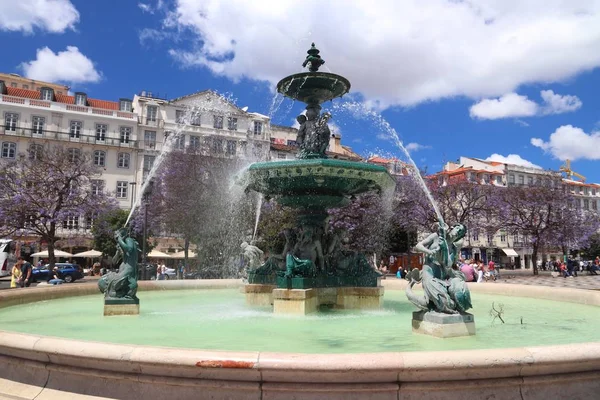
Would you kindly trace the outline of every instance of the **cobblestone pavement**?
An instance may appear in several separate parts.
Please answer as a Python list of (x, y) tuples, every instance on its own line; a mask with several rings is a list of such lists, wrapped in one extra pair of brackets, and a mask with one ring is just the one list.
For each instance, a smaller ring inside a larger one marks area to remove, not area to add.
[(586, 271), (578, 272), (578, 277), (571, 277), (565, 278), (555, 272), (556, 277), (549, 271), (540, 271), (540, 275), (534, 276), (531, 270), (502, 270), (499, 279), (496, 281), (483, 282), (482, 284), (511, 284), (534, 285), (573, 288), (592, 290), (600, 290), (600, 275), (591, 275)]

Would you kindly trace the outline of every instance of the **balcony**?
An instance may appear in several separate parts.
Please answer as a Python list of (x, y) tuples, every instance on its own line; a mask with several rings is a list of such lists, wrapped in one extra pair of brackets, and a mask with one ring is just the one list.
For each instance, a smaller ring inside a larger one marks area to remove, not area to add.
[(135, 121), (136, 117), (134, 113), (115, 110), (102, 109), (85, 106), (76, 105), (54, 102), (23, 98), (5, 95), (0, 94), (0, 103), (7, 103), (32, 107), (39, 109), (48, 109), (52, 111), (85, 114), (99, 115), (107, 117), (131, 120)]
[(152, 119), (145, 117), (138, 116), (138, 123), (145, 126), (149, 127), (158, 128), (164, 128), (164, 120), (161, 118)]
[[(58, 130), (47, 129), (39, 130), (18, 126), (14, 129), (6, 129), (5, 125), (0, 125), (0, 135), (5, 136), (23, 137), (37, 139), (53, 140), (87, 144), (98, 144), (110, 146), (115, 146), (123, 148), (137, 148), (137, 141), (130, 140), (126, 142), (122, 142), (118, 132), (109, 133), (101, 140), (97, 139), (95, 134), (89, 135), (81, 134), (77, 137), (71, 136), (69, 132), (62, 132)], [(47, 128), (57, 128), (51, 125)]]

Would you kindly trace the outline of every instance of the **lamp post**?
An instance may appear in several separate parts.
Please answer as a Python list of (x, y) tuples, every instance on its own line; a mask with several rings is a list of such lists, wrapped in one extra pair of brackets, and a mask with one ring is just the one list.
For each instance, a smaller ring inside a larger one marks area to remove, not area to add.
[(147, 260), (146, 244), (147, 240), (147, 227), (148, 211), (149, 199), (151, 195), (153, 187), (154, 181), (151, 179), (149, 182), (147, 187), (143, 194), (144, 210), (143, 240), (142, 247), (142, 273), (141, 279), (146, 281), (147, 277), (147, 272), (146, 268)]

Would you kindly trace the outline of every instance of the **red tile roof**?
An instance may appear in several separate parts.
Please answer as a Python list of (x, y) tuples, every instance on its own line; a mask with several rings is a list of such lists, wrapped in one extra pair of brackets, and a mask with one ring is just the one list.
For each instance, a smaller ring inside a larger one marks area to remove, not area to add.
[(100, 108), (110, 110), (119, 110), (119, 103), (117, 102), (102, 100), (92, 99), (88, 98), (88, 104), (92, 107), (96, 108)]
[(7, 94), (11, 96), (26, 98), (33, 99), (37, 99), (37, 100), (41, 99), (41, 94), (39, 91), (17, 88), (7, 87)]
[[(31, 90), (18, 88), (7, 87), (7, 95), (24, 98), (40, 100), (41, 99), (41, 95), (40, 91)], [(94, 99), (87, 98), (87, 101), (89, 106), (96, 108), (111, 110), (119, 110), (119, 103), (117, 102)], [(55, 101), (60, 103), (67, 104), (75, 104), (75, 98), (76, 97), (62, 94), (55, 94)]]

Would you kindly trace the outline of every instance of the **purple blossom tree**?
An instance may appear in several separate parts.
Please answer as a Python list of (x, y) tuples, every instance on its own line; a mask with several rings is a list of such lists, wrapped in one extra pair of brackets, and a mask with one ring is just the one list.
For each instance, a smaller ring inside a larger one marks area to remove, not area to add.
[(48, 246), (49, 262), (52, 267), (55, 262), (55, 244), (60, 238), (60, 229), (68, 219), (78, 219), (82, 217), (88, 220), (93, 220), (101, 214), (117, 208), (116, 200), (106, 194), (94, 194), (90, 189), (90, 180), (101, 176), (100, 170), (92, 164), (90, 154), (84, 152), (72, 153), (60, 145), (33, 149), (27, 158), (0, 165), (0, 236), (20, 236), (26, 234), (38, 235)]

